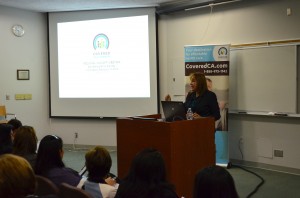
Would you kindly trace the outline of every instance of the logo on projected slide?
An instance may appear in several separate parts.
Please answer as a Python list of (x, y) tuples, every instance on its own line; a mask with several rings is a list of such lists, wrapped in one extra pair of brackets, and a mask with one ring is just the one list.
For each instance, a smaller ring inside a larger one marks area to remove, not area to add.
[(224, 56), (228, 54), (228, 52), (227, 48), (223, 47), (222, 47), (218, 50), (218, 54), (221, 56)]
[(105, 34), (101, 33), (101, 34), (96, 35), (94, 39), (93, 44), (94, 49), (108, 49), (109, 47), (109, 40), (107, 36)]

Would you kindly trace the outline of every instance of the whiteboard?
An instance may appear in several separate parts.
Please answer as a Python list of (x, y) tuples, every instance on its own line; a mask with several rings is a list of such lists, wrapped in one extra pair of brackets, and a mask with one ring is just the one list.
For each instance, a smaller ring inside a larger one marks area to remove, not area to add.
[(229, 109), (235, 111), (252, 111), (275, 112), (279, 112), (296, 113), (297, 109), (297, 48), (294, 44), (293, 46), (277, 46), (253, 48), (231, 49), (230, 58), (230, 78), (229, 82), (230, 86), (229, 91)]

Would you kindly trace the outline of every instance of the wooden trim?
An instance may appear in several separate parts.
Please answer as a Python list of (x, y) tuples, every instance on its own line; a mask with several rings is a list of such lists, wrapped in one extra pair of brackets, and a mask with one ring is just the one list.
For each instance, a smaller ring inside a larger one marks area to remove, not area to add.
[(229, 47), (234, 48), (238, 48), (251, 47), (264, 46), (279, 45), (296, 44), (300, 44), (300, 39), (293, 39), (289, 40), (282, 40), (274, 41), (258, 42), (253, 43), (237, 44), (233, 44)]

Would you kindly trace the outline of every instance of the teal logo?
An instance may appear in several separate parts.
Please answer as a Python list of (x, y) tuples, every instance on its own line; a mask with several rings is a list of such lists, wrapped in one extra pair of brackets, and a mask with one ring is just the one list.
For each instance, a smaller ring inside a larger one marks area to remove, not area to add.
[(218, 54), (222, 56), (227, 55), (228, 51), (227, 48), (223, 47), (222, 47), (218, 50)]
[(94, 49), (108, 49), (109, 47), (109, 40), (107, 36), (105, 34), (101, 33), (101, 34), (96, 35), (94, 39), (93, 44)]

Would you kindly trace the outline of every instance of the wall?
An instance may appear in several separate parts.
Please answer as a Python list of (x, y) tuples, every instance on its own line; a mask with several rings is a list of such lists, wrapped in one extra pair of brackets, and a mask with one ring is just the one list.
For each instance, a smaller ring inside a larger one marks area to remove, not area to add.
[[(245, 1), (214, 7), (210, 15), (210, 8), (204, 8), (196, 10), (176, 13), (159, 17), (159, 25), (160, 74), (160, 76), (162, 97), (169, 93), (173, 96), (173, 100), (184, 100), (184, 84), (181, 76), (184, 76), (184, 45), (191, 45), (220, 44), (237, 44), (268, 41), (292, 39), (300, 39), (300, 28), (299, 24), (300, 16), (300, 2), (296, 0), (288, 0), (284, 1), (276, 0), (266, 0), (262, 1), (254, 0), (249, 1)], [(292, 168), (300, 168), (300, 157), (296, 151), (300, 150), (300, 146), (297, 142), (300, 138), (300, 128), (299, 119), (295, 118), (278, 118), (262, 116), (246, 115), (239, 115), (229, 114), (229, 154), (231, 159)], [(273, 157), (273, 149), (283, 150), (283, 157)], [(292, 16), (287, 16), (287, 8), (292, 8)], [(175, 86), (182, 86), (182, 93), (177, 93), (178, 89)]]
[[(33, 126), (36, 130), (39, 140), (46, 134), (56, 134), (62, 137), (65, 144), (72, 144), (74, 141), (74, 134), (76, 131), (79, 135), (77, 142), (78, 144), (91, 145), (116, 146), (116, 132), (115, 121), (111, 120), (82, 120), (60, 119), (49, 119), (49, 97), (48, 88), (49, 84), (48, 71), (47, 17), (45, 13), (39, 13), (0, 6), (0, 24), (1, 28), (0, 35), (1, 40), (0, 51), (0, 104), (6, 105), (8, 112), (14, 112), (23, 124)], [(30, 81), (21, 81), (16, 79), (16, 69), (30, 69)], [(21, 24), (25, 30), (25, 35), (22, 37), (16, 37), (12, 34), (11, 27), (15, 24)], [(14, 95), (20, 93), (32, 93), (32, 100), (15, 100)], [(10, 100), (6, 100), (6, 95), (10, 95)]]
[[(14, 9), (4, 7), (0, 7), (0, 24), (1, 28), (0, 35), (1, 40), (0, 51), (0, 104), (6, 105), (7, 111), (15, 113), (22, 122), (27, 125), (31, 125), (35, 127), (39, 138), (49, 131), (48, 105), (48, 91), (47, 46), (46, 15), (40, 13), (30, 12)], [(22, 37), (17, 37), (13, 35), (11, 27), (16, 24), (21, 24), (25, 30), (25, 35)], [(30, 80), (17, 80), (17, 69), (30, 69)], [(13, 95), (27, 93), (32, 94), (32, 100), (15, 100)], [(10, 100), (6, 100), (6, 95), (10, 95)]]

